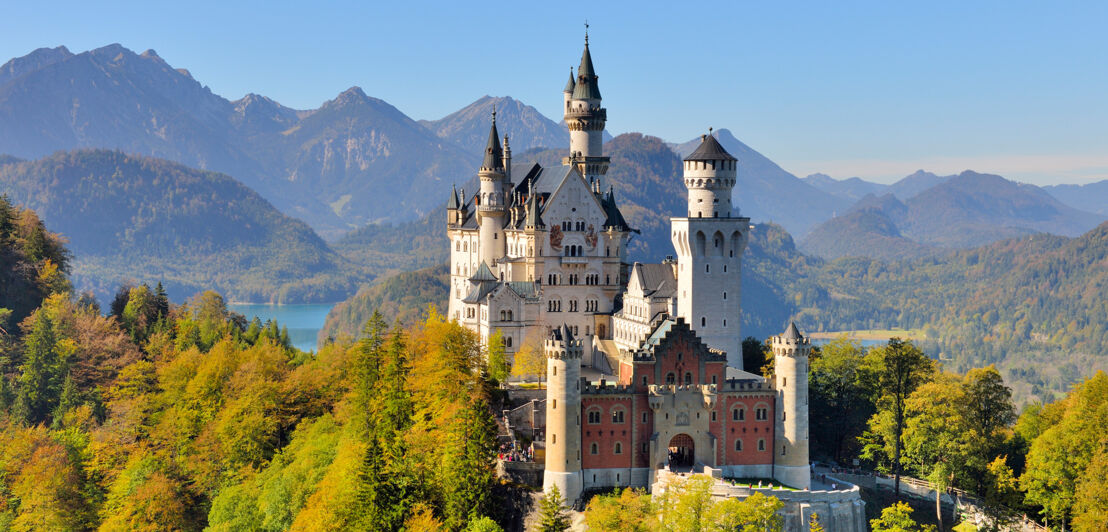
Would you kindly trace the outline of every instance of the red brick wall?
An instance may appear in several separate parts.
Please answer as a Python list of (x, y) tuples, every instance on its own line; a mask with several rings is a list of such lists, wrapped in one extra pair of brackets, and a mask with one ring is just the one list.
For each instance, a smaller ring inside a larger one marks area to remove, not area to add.
[[(632, 398), (627, 396), (620, 397), (596, 396), (582, 398), (582, 467), (587, 469), (592, 468), (630, 468), (635, 449), (632, 448), (632, 428), (634, 421), (631, 406)], [(591, 425), (588, 421), (588, 412), (598, 409), (601, 411), (600, 423)], [(623, 423), (613, 423), (612, 414), (615, 407), (622, 407), (624, 414)], [(622, 446), (622, 454), (614, 454), (615, 442), (620, 442)], [(591, 449), (593, 443), (597, 444), (598, 454), (592, 454)]]
[[(719, 404), (722, 409), (716, 417), (726, 416), (721, 422), (723, 433), (722, 437), (725, 456), (722, 465), (772, 464), (774, 416), (774, 396), (751, 397), (729, 396), (721, 396)], [(745, 421), (734, 421), (732, 411), (735, 406), (745, 407)], [(755, 408), (762, 406), (767, 409), (766, 420), (756, 420)], [(742, 451), (735, 451), (735, 439), (741, 439), (743, 443)], [(757, 445), (759, 439), (765, 439), (765, 450), (759, 452)]]

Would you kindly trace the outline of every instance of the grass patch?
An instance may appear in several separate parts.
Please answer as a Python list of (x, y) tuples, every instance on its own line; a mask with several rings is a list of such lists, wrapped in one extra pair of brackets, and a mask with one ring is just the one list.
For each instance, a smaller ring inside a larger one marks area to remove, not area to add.
[(856, 330), (821, 332), (813, 332), (808, 335), (814, 339), (835, 339), (844, 334), (849, 338), (853, 340), (887, 340), (894, 337), (906, 340), (922, 340), (926, 338), (923, 329), (902, 329), (894, 328), (892, 329), (878, 329)]

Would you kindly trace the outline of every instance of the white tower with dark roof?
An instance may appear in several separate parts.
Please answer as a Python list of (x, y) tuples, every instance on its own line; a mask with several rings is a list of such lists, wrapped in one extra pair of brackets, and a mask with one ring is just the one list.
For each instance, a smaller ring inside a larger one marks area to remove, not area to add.
[(506, 192), (509, 188), (504, 162), (504, 157), (497, 131), (494, 111), (489, 137), (482, 164), (478, 172), (480, 191), (477, 200), (477, 212), (480, 229), (479, 251), (480, 260), (491, 267), (506, 255), (506, 237), (502, 234), (505, 225), (504, 220), (507, 213), (507, 196)]
[(610, 161), (608, 157), (603, 156), (603, 134), (606, 122), (606, 109), (602, 107), (598, 81), (592, 61), (586, 33), (585, 46), (575, 80), (571, 78), (563, 93), (565, 97), (564, 120), (570, 132), (570, 156), (562, 160), (564, 164), (572, 164), (577, 166), (581, 174), (588, 182), (598, 182), (601, 190), (605, 188), (603, 178), (607, 172)]
[(800, 489), (809, 489), (811, 482), (809, 462), (808, 369), (808, 364), (811, 347), (809, 339), (801, 334), (793, 322), (783, 334), (771, 338), (770, 343), (775, 359), (775, 386), (777, 393), (775, 412), (774, 478), (788, 486)]
[(551, 486), (557, 486), (565, 501), (575, 501), (580, 497), (583, 487), (581, 464), (581, 424), (580, 371), (582, 353), (582, 342), (574, 338), (569, 326), (564, 324), (552, 330), (544, 345), (547, 360), (546, 445), (543, 486), (544, 492), (549, 492)]
[(671, 237), (678, 259), (677, 314), (688, 322), (708, 346), (726, 352), (729, 367), (742, 370), (741, 337), (741, 257), (746, 246), (750, 218), (739, 217), (738, 209), (733, 207), (731, 197), (737, 174), (737, 160), (726, 151), (712, 135), (704, 135), (700, 146), (684, 160), (684, 182), (688, 190), (688, 217), (671, 219)]

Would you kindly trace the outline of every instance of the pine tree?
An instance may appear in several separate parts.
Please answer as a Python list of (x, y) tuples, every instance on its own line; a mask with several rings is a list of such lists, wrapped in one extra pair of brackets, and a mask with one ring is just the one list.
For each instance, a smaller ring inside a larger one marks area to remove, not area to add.
[(35, 319), (33, 328), (25, 340), (25, 357), (21, 369), (17, 402), (17, 409), (25, 421), (34, 424), (44, 421), (57, 404), (61, 389), (61, 361), (57, 351), (56, 338), (52, 321), (45, 313), (40, 312)]
[(72, 377), (72, 372), (67, 372), (61, 392), (58, 404), (52, 414), (54, 425), (59, 426), (63, 417), (66, 413), (82, 404), (81, 395)]
[(563, 505), (564, 503), (562, 496), (557, 486), (552, 486), (543, 498), (540, 507), (540, 517), (539, 530), (542, 532), (564, 532), (570, 528), (571, 522), (568, 512)]
[(154, 301), (156, 314), (159, 320), (165, 320), (169, 318), (170, 304), (168, 296), (160, 280), (155, 287), (155, 297)]
[(487, 356), (486, 354), (488, 372), (489, 376), (502, 386), (505, 382), (509, 373), (502, 333), (498, 328), (487, 342)]

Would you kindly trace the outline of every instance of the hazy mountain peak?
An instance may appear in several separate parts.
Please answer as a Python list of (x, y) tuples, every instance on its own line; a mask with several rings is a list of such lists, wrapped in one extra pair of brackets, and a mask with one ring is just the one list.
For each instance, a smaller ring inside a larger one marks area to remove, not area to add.
[(39, 48), (22, 57), (11, 59), (0, 67), (0, 87), (9, 81), (17, 78), (73, 56), (73, 55), (64, 45), (53, 48)]
[(435, 133), (438, 137), (452, 141), (460, 146), (469, 153), (479, 154), (483, 151), (487, 138), (491, 116), (494, 106), (497, 113), (497, 123), (500, 133), (510, 136), (512, 149), (518, 153), (534, 148), (563, 148), (569, 145), (569, 132), (563, 125), (545, 116), (535, 108), (509, 96), (498, 96), (484, 95), (465, 107), (438, 120), (420, 120), (421, 124)]

